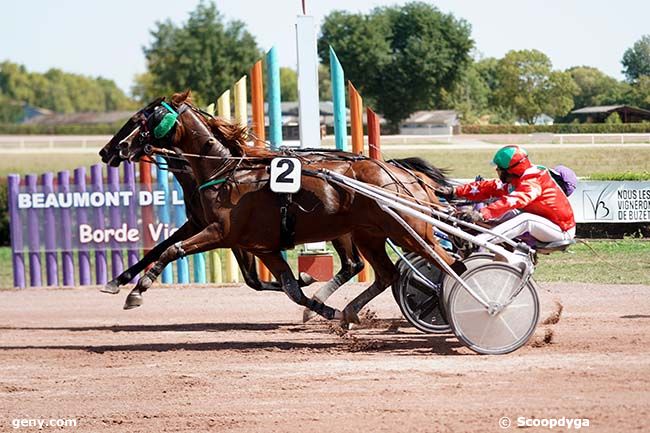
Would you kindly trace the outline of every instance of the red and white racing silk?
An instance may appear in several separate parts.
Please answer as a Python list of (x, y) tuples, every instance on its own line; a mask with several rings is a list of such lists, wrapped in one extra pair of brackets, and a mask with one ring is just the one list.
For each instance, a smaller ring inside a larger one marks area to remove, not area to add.
[(557, 225), (565, 232), (575, 226), (574, 214), (567, 197), (551, 177), (548, 170), (531, 165), (520, 177), (515, 177), (511, 182), (504, 184), (498, 179), (474, 182), (456, 187), (455, 192), (456, 196), (475, 201), (484, 201), (491, 198), (497, 197), (498, 199), (481, 209), (481, 213), (484, 219), (489, 220), (497, 218), (510, 210), (517, 209), (544, 217)]

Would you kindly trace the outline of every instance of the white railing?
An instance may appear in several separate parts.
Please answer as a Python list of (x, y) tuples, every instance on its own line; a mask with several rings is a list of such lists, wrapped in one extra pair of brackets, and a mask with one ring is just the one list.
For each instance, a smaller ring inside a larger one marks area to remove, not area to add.
[[(603, 143), (615, 143), (625, 144), (627, 138), (627, 143), (641, 143), (650, 142), (650, 133), (602, 133), (586, 134), (575, 133), (571, 134), (551, 134), (555, 143), (555, 139), (559, 139), (559, 144), (564, 144), (565, 142), (576, 141), (582, 141), (587, 140), (588, 143), (595, 144), (598, 142)], [(534, 136), (534, 134), (529, 134), (529, 136)], [(613, 138), (613, 140), (609, 140), (607, 139)]]
[(95, 151), (103, 146), (113, 137), (109, 135), (11, 135), (0, 135), (0, 152), (8, 153), (25, 152), (44, 150), (50, 150), (58, 152), (63, 152), (75, 150), (82, 150)]

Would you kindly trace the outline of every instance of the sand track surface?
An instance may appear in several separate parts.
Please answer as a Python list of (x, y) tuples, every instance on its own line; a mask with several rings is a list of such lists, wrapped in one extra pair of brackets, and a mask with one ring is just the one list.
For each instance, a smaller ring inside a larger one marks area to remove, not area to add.
[[(42, 430), (80, 432), (499, 432), (499, 418), (509, 416), (516, 431), (517, 417), (589, 419), (590, 427), (581, 430), (596, 432), (650, 431), (650, 286), (566, 284), (542, 284), (543, 320), (527, 347), (505, 356), (479, 356), (465, 349), (451, 336), (426, 336), (407, 325), (388, 291), (371, 303), (361, 326), (348, 332), (324, 321), (301, 324), (302, 311), (281, 293), (256, 293), (243, 286), (177, 288), (156, 286), (146, 293), (144, 307), (124, 312), (121, 305), (128, 291), (112, 296), (90, 289), (0, 291), (0, 432), (38, 430), (12, 427), (13, 419), (77, 419), (77, 427)], [(357, 294), (362, 285), (349, 285), (336, 294), (331, 303), (339, 307)], [(524, 431), (574, 431), (567, 428), (531, 427)]]

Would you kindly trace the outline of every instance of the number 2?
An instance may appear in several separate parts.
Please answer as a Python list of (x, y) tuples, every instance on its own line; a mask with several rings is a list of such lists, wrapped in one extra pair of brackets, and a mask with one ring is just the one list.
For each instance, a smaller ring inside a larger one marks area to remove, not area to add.
[(278, 168), (287, 167), (283, 172), (278, 175), (276, 182), (281, 183), (293, 183), (293, 180), (288, 177), (293, 171), (295, 167), (293, 161), (287, 159), (283, 159), (277, 163)]

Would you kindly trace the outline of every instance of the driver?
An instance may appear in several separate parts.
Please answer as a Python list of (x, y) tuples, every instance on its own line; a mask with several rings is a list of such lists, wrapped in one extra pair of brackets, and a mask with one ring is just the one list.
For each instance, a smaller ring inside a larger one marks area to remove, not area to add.
[[(475, 201), (482, 201), (492, 198), (498, 198), (478, 211), (473, 210), (464, 213), (462, 217), (473, 222), (493, 221), (498, 220), (509, 211), (517, 210), (522, 211), (512, 218), (498, 224), (491, 230), (510, 239), (518, 237), (527, 232), (538, 241), (545, 243), (573, 239), (575, 235), (575, 222), (573, 212), (566, 195), (552, 178), (547, 169), (533, 165), (529, 160), (526, 150), (519, 146), (511, 145), (498, 149), (493, 159), (499, 179), (480, 181), (454, 187), (443, 188), (440, 193), (449, 197), (458, 197)], [(477, 237), (484, 241), (500, 243), (500, 239), (488, 233), (482, 233)]]

